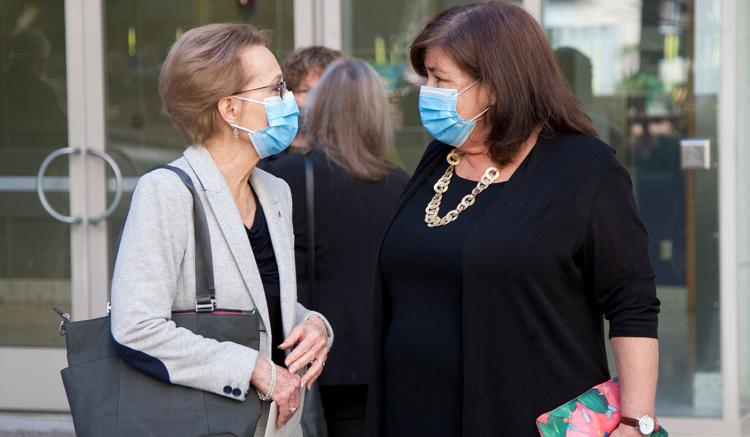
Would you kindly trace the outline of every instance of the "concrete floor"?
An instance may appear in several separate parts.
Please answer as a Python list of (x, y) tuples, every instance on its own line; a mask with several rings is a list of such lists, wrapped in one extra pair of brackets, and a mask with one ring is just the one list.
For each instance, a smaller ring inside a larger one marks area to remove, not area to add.
[(67, 414), (42, 414), (20, 413), (0, 413), (0, 437), (75, 437), (75, 433), (71, 416)]

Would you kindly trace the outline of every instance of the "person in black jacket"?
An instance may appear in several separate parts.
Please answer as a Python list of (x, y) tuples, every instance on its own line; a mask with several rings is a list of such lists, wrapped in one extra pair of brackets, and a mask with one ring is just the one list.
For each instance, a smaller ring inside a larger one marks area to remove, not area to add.
[[(336, 331), (336, 346), (330, 353), (320, 387), (330, 437), (345, 436), (362, 436), (365, 432), (365, 419), (368, 377), (371, 373), (372, 303), (372, 283), (376, 254), (386, 226), (392, 215), (398, 198), (407, 183), (408, 176), (389, 162), (387, 156), (392, 137), (389, 102), (384, 88), (372, 67), (359, 60), (347, 59), (337, 61), (330, 65), (307, 99), (306, 106), (307, 140), (311, 151), (306, 155), (289, 154), (267, 163), (266, 169), (287, 181), (292, 190), (298, 287), (301, 301), (319, 310), (325, 309), (327, 317)], [(314, 222), (315, 272), (309, 272), (308, 217), (305, 164), (306, 158), (311, 163), (314, 177)], [(311, 295), (311, 274), (315, 282), (315, 294)]]
[(373, 373), (368, 399), (368, 436), (425, 436), (538, 436), (535, 419), (610, 378), (605, 350), (603, 318), (609, 319), (611, 340), (620, 380), (622, 416), (640, 420), (640, 429), (622, 422), (610, 436), (623, 437), (650, 434), (647, 425), (654, 415), (658, 364), (657, 317), (660, 305), (647, 249), (648, 237), (635, 204), (630, 178), (609, 147), (598, 139), (594, 127), (566, 83), (542, 29), (523, 8), (509, 2), (489, 1), (450, 8), (433, 19), (413, 42), (410, 53), (413, 69), (427, 80), (420, 92), (419, 107), (423, 125), (436, 139), (427, 150), (398, 205), (396, 215), (386, 232), (376, 266)]

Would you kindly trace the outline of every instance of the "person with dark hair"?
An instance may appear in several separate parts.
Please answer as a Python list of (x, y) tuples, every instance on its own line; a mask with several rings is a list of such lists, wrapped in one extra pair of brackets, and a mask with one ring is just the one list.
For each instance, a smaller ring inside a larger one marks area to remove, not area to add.
[(343, 56), (340, 51), (321, 46), (311, 46), (295, 50), (284, 59), (282, 69), (288, 87), (294, 94), (301, 111), (301, 120), (299, 132), (292, 144), (293, 147), (306, 148), (304, 115), (305, 101), (309, 93), (316, 84), (327, 67), (333, 62)]
[[(653, 420), (658, 366), (657, 322), (660, 307), (647, 248), (648, 238), (634, 201), (630, 178), (610, 147), (598, 139), (592, 123), (571, 91), (541, 27), (522, 7), (506, 1), (488, 1), (449, 8), (430, 21), (411, 45), (410, 56), (415, 71), (427, 80), (420, 92), (419, 109), (423, 125), (436, 139), (427, 149), (405, 191), (384, 237), (375, 270), (373, 375), (369, 386), (368, 429), (369, 436), (535, 436), (537, 418), (610, 378), (605, 348), (603, 318), (610, 320), (609, 333), (620, 379), (622, 417)], [(610, 436), (620, 437), (641, 435), (642, 429), (622, 424)]]
[[(342, 59), (330, 65), (310, 95), (307, 104), (307, 135), (310, 150), (307, 155), (289, 154), (271, 162), (267, 170), (290, 184), (293, 200), (293, 217), (299, 293), (304, 304), (325, 314), (336, 331), (336, 348), (331, 350), (320, 385), (321, 396), (330, 437), (348, 436), (357, 437), (364, 436), (368, 379), (371, 372), (372, 304), (372, 280), (378, 245), (395, 208), (396, 202), (408, 180), (406, 173), (389, 162), (387, 157), (392, 138), (389, 97), (373, 67), (360, 60)], [(306, 164), (312, 177), (312, 186), (307, 183)], [(308, 197), (308, 188), (314, 195)]]

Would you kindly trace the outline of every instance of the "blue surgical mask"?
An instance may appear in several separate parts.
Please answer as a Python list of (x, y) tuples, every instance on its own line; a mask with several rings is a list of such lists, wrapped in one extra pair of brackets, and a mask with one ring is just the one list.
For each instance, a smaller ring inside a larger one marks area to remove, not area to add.
[(261, 130), (254, 131), (235, 124), (230, 124), (230, 126), (248, 133), (251, 142), (256, 149), (258, 154), (261, 159), (283, 152), (292, 142), (298, 132), (298, 117), (300, 112), (292, 92), (287, 92), (283, 99), (278, 96), (269, 97), (261, 101), (238, 96), (231, 96), (240, 100), (264, 105), (269, 126)]
[(469, 137), (476, 125), (476, 120), (483, 116), (490, 108), (488, 107), (471, 119), (464, 119), (458, 114), (456, 109), (458, 96), (480, 81), (477, 80), (462, 90), (421, 86), (419, 100), (419, 110), (422, 123), (426, 130), (439, 141), (457, 147), (461, 147)]

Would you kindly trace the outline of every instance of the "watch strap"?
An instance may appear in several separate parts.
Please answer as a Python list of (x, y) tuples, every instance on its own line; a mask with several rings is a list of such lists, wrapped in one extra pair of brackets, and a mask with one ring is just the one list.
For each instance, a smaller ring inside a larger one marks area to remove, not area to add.
[(621, 423), (635, 428), (639, 430), (639, 419), (628, 417), (623, 417), (625, 416), (621, 417)]

